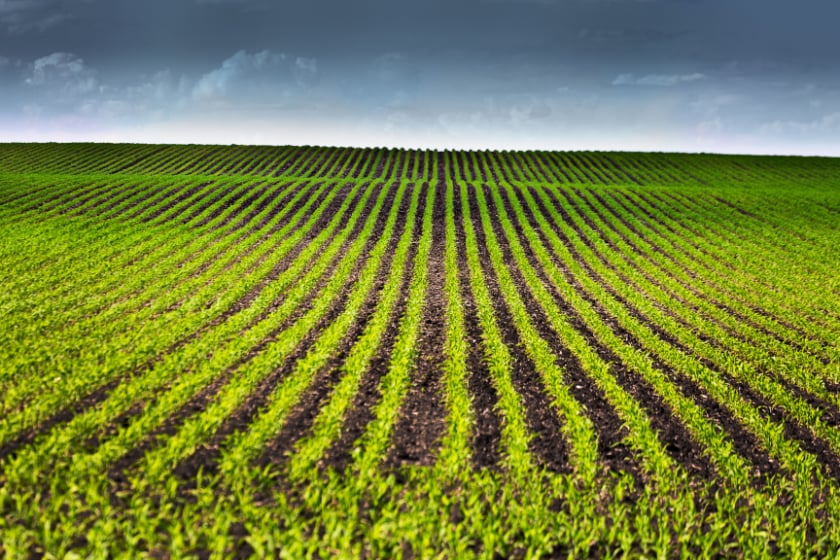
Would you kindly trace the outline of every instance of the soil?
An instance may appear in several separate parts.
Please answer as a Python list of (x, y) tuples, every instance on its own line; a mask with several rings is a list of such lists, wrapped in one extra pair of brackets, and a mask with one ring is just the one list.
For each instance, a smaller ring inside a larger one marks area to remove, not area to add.
[[(512, 382), (524, 405), (526, 421), (530, 430), (534, 435), (529, 444), (529, 449), (544, 466), (555, 472), (570, 472), (567, 443), (562, 435), (562, 420), (553, 405), (544, 383), (531, 360), (524, 351), (524, 344), (514, 326), (513, 318), (503, 297), (486, 248), (486, 242), (480, 220), (479, 208), (475, 196), (471, 194), (469, 201), (471, 222), (464, 227), (474, 227), (484, 278), (493, 301), (495, 317), (504, 343), (512, 357), (511, 372)], [(456, 223), (466, 223), (464, 217), (459, 214), (455, 216)]]
[(104, 187), (100, 184), (96, 184), (80, 192), (74, 193), (74, 196), (69, 196), (63, 199), (60, 204), (66, 207), (58, 211), (62, 214), (82, 214), (85, 210), (78, 210), (89, 202), (98, 198), (106, 197), (122, 188), (122, 184), (118, 184), (110, 186)]
[[(384, 466), (398, 471), (407, 466), (433, 465), (446, 427), (447, 408), (443, 390), (446, 327), (445, 200), (447, 175), (456, 181), (455, 213), (457, 262), (468, 344), (467, 381), (473, 416), (470, 462), (475, 469), (501, 469), (503, 420), (498, 396), (483, 353), (482, 332), (470, 283), (464, 227), (473, 227), (479, 247), (478, 257), (502, 339), (513, 359), (510, 373), (530, 434), (529, 449), (538, 464), (553, 472), (570, 473), (569, 445), (563, 435), (564, 423), (534, 363), (529, 359), (492, 266), (474, 188), (483, 189), (492, 218), (491, 229), (536, 333), (549, 343), (568, 389), (597, 430), (599, 462), (605, 473), (626, 473), (643, 484), (647, 478), (640, 455), (627, 444), (628, 429), (602, 391), (553, 328), (515, 261), (488, 185), (469, 186), (471, 222), (464, 224), (459, 190), (461, 183), (481, 181), (581, 183), (626, 181), (641, 185), (650, 178), (670, 183), (691, 175), (679, 168), (641, 159), (631, 168), (604, 156), (489, 153), (490, 177), (463, 152), (450, 152), (451, 166), (445, 166), (442, 152), (390, 152), (375, 150), (300, 149), (281, 166), (274, 166), (286, 151), (267, 147), (242, 164), (222, 163), (217, 172), (317, 175), (332, 169), (347, 176), (363, 173), (385, 178), (422, 175), (426, 160), (439, 167), (439, 183), (422, 185), (414, 239), (400, 286), (401, 292), (384, 335), (344, 417), (340, 435), (317, 465), (321, 469), (346, 470), (358, 441), (372, 421), (404, 311), (421, 229), (426, 189), (437, 188), (433, 214), (432, 245), (427, 267), (429, 282), (408, 394), (401, 406)], [(41, 200), (34, 208), (61, 204), (64, 212), (89, 213), (112, 219), (159, 219), (184, 202), (179, 215), (165, 217), (175, 223), (192, 224), (210, 207), (214, 210), (196, 225), (207, 225), (228, 208), (232, 215), (214, 227), (232, 226), (229, 239), (238, 240), (265, 227), (306, 183), (280, 198), (288, 183), (280, 179), (241, 188), (222, 208), (217, 205), (229, 191), (221, 188), (202, 194), (208, 183), (185, 185), (173, 194), (149, 193), (122, 207), (133, 191), (117, 180), (111, 185), (87, 184)], [(549, 244), (520, 191), (500, 190), (501, 200), (530, 265), (543, 285), (550, 286), (549, 269), (540, 263), (513, 211), (513, 195), (526, 211), (524, 217), (550, 255), (551, 267), (560, 272), (603, 322), (629, 348), (647, 353), (654, 368), (726, 435), (736, 452), (753, 466), (753, 483), (759, 488), (784, 471), (756, 437), (726, 407), (709, 396), (705, 388), (652, 353), (583, 288)], [(694, 279), (693, 265), (703, 266), (697, 255), (709, 256), (690, 236), (703, 234), (697, 226), (675, 227), (657, 220), (657, 212), (691, 209), (693, 202), (662, 189), (639, 192), (653, 210), (637, 207), (629, 197), (592, 188), (592, 213), (603, 221), (603, 226), (579, 212), (595, 236), (616, 235), (639, 255), (643, 231), (680, 236), (675, 247), (649, 242), (655, 254), (643, 257), (652, 264), (666, 262)], [(300, 242), (262, 279), (252, 279), (248, 291), (226, 310), (131, 371), (114, 372), (106, 382), (0, 446), (0, 461), (6, 463), (22, 449), (80, 414), (97, 407), (124, 383), (144, 374), (160, 360), (246, 309), (276, 280), (327, 225), (353, 186), (347, 183)], [(601, 344), (572, 305), (551, 288), (551, 301), (609, 368), (617, 383), (643, 408), (666, 453), (696, 480), (721, 482), (703, 447), (643, 376), (621, 362), (616, 352)], [(324, 316), (279, 368), (269, 373), (215, 432), (173, 471), (187, 489), (199, 471), (214, 472), (228, 436), (248, 430), (270, 398), (344, 307), (366, 258), (382, 231), (397, 185), (392, 185), (371, 237), (354, 266), (352, 277)], [(311, 434), (314, 421), (342, 376), (342, 364), (372, 318), (388, 276), (380, 273), (357, 318), (326, 366), (316, 374), (254, 466), (284, 465), (302, 438)], [(244, 367), (313, 306), (337, 265), (336, 258), (295, 311), (211, 383), (201, 389), (111, 466), (107, 474), (122, 490), (139, 461), (211, 404)], [(752, 378), (730, 376), (723, 365), (696, 356), (696, 362), (721, 379), (763, 419), (776, 423), (792, 443), (816, 457), (822, 473), (840, 481), (840, 458), (830, 445), (757, 390)], [(744, 305), (784, 327), (768, 329), (726, 304), (727, 298), (705, 297), (687, 280), (678, 280), (687, 293), (702, 297), (728, 316), (793, 351), (805, 352), (804, 331), (746, 301)], [(636, 321), (664, 343), (689, 356), (695, 353), (624, 297), (577, 254), (559, 225), (547, 221), (590, 277)], [(662, 285), (653, 272), (642, 272), (638, 284), (631, 284), (598, 250), (571, 218), (573, 201), (566, 192), (548, 189), (549, 200), (599, 262), (634, 289)], [(814, 394), (759, 366), (758, 372), (816, 411), (831, 430), (840, 427), (840, 407), (823, 393)], [(135, 403), (74, 449), (88, 454), (129, 427), (165, 387)], [(283, 240), (271, 238), (285, 223), (279, 223), (236, 256), (236, 260)], [(143, 167), (165, 150), (161, 147), (118, 165), (114, 173)], [(408, 191), (399, 210), (400, 219), (382, 266), (388, 270), (410, 199)], [(189, 151), (191, 160), (181, 173), (206, 165), (219, 151)], [(374, 191), (341, 254), (358, 235), (377, 197)], [(284, 301), (283, 294), (245, 327), (267, 319)], [(720, 319), (717, 325), (744, 343), (750, 339)], [(698, 339), (724, 351), (726, 344), (698, 331)], [(746, 217), (761, 218), (725, 200), (715, 200)], [(701, 311), (689, 298), (671, 294), (691, 311)], [(195, 274), (203, 273), (218, 257), (206, 256)], [(828, 353), (811, 350), (811, 355), (827, 365)], [(536, 211), (548, 217), (543, 201), (536, 195)], [(662, 311), (685, 327), (691, 326), (664, 307)], [(825, 381), (826, 391), (840, 393), (840, 385)], [(211, 245), (223, 239), (221, 231), (206, 238)], [(348, 223), (349, 211), (326, 243)], [(373, 170), (365, 168), (377, 154), (383, 156)], [(231, 527), (232, 534), (248, 535), (244, 526)], [(270, 194), (254, 208), (247, 208), (270, 190)], [(328, 196), (323, 192), (310, 212)], [(353, 202), (357, 203), (366, 185), (362, 185)], [(293, 213), (307, 201), (297, 201)]]
[[(142, 375), (164, 356), (191, 342), (214, 326), (219, 324), (236, 313), (247, 308), (246, 302), (253, 301), (259, 293), (252, 290), (243, 300), (234, 305), (213, 321), (197, 331), (178, 341), (158, 355), (148, 360), (130, 372), (108, 382), (93, 391), (75, 403), (47, 418), (37, 426), (27, 430), (0, 448), (0, 458), (12, 454), (22, 447), (32, 442), (37, 437), (48, 432), (56, 425), (70, 421), (74, 416), (101, 403), (122, 384), (135, 377)], [(315, 225), (309, 235), (283, 259), (277, 265), (263, 282), (259, 284), (261, 288), (278, 275), (290, 264), (312, 237), (316, 235), (333, 215), (334, 211), (326, 210)], [(121, 422), (143, 411), (141, 409), (132, 409), (133, 413), (125, 414), (110, 424)], [(338, 195), (332, 203), (333, 210), (337, 210), (342, 201)], [(340, 231), (349, 216), (349, 211), (344, 217), (336, 231)], [(370, 209), (377, 194), (373, 192), (368, 204)], [(209, 386), (203, 393), (212, 394), (216, 392)], [(363, 221), (359, 221), (355, 231), (359, 230)], [(265, 318), (264, 313), (257, 321)], [(302, 311), (293, 316), (298, 317)], [(325, 277), (329, 278), (329, 270)]]
[[(760, 473), (760, 478), (765, 480), (768, 476), (779, 472), (778, 462), (773, 461), (757, 440), (733, 417), (719, 405), (711, 403), (702, 390), (684, 376), (678, 374), (666, 366), (660, 366), (671, 376), (673, 381), (686, 395), (690, 397), (731, 434), (733, 444), (742, 456), (750, 460)], [(705, 367), (723, 378), (738, 391), (740, 395), (750, 402), (763, 417), (769, 418), (782, 424), (788, 437), (798, 438), (803, 448), (815, 454), (831, 475), (835, 476), (837, 468), (837, 458), (827, 447), (826, 443), (817, 439), (807, 430), (786, 419), (784, 414), (776, 406), (772, 405), (747, 385), (718, 370), (715, 365), (699, 357), (699, 362)], [(661, 339), (682, 352), (689, 355), (693, 353), (657, 326), (612, 290), (608, 291), (617, 299), (638, 319)], [(633, 337), (627, 333), (623, 336)], [(555, 206), (559, 208), (555, 199)]]
[[(716, 403), (712, 403), (694, 383), (662, 363), (654, 356), (653, 360), (658, 369), (668, 374), (672, 381), (688, 396), (692, 397), (698, 405), (706, 409), (707, 414), (712, 414), (708, 406), (713, 405), (715, 412), (712, 416), (718, 423), (734, 430), (733, 438), (736, 448), (740, 442), (750, 442), (742, 450), (747, 453), (752, 453), (752, 460), (762, 469), (775, 472), (777, 468), (765, 453), (756, 455), (752, 452), (761, 448), (754, 437), (746, 432), (741, 424), (726, 410)], [(553, 226), (553, 230), (563, 239), (578, 261), (592, 278), (601, 283), (612, 297), (628, 310), (631, 315), (663, 341), (685, 354), (692, 354), (692, 352), (659, 326), (650, 320), (612, 288), (605, 283), (598, 273), (591, 269), (575, 251), (558, 227)], [(633, 335), (614, 323), (593, 299), (587, 298), (600, 312), (616, 333), (639, 349), (643, 349), (643, 345)], [(580, 237), (599, 259), (603, 265), (611, 268), (596, 250), (589, 239), (585, 237), (582, 231), (575, 229)], [(564, 215), (565, 211), (554, 193), (546, 191), (555, 208)], [(541, 200), (537, 199), (537, 204), (543, 215), (548, 214)], [(572, 223), (571, 218), (565, 217), (566, 223)], [(712, 365), (701, 361), (704, 366)]]
[(427, 291), (417, 343), (417, 358), (412, 372), (409, 390), (401, 407), (399, 418), (392, 437), (392, 444), (387, 462), (391, 465), (419, 464), (428, 466), (434, 462), (434, 456), (445, 428), (446, 409), (442, 385), (443, 362), (446, 358), (444, 349), (446, 330), (445, 253), (445, 189), (439, 184), (436, 191), (432, 216), (432, 240), (427, 267)]
[[(340, 436), (332, 445), (318, 464), (320, 468), (330, 467), (336, 470), (344, 470), (350, 463), (352, 450), (356, 441), (364, 432), (369, 423), (374, 419), (374, 410), (381, 397), (379, 386), (381, 378), (387, 370), (389, 361), (399, 330), (399, 322), (407, 304), (407, 294), (413, 272), (413, 264), (417, 246), (414, 242), (408, 251), (406, 268), (402, 283), (401, 297), (397, 302), (391, 318), (389, 326), (367, 370), (361, 380), (360, 385), (349, 408), (346, 412)], [(425, 198), (422, 192), (415, 220), (415, 237), (420, 230), (425, 203)]]
[(149, 223), (182, 202), (191, 198), (197, 193), (208, 186), (210, 183), (202, 183), (196, 186), (192, 187), (185, 190), (177, 196), (168, 198), (166, 203), (156, 209), (149, 215), (142, 220)]
[[(198, 448), (192, 455), (180, 463), (175, 472), (183, 478), (189, 480), (200, 468), (207, 472), (214, 472), (223, 441), (234, 432), (246, 430), (261, 409), (268, 401), (274, 389), (293, 369), (298, 360), (303, 357), (315, 342), (322, 331), (340, 315), (354, 282), (350, 281), (327, 313), (305, 337), (303, 341), (285, 361), (281, 367), (264, 378), (237, 411), (230, 415), (207, 443)], [(258, 353), (267, 345), (281, 335), (285, 327), (290, 324), (308, 308), (303, 304), (295, 315), (287, 320), (259, 345), (250, 351), (241, 363), (237, 363), (234, 368), (238, 367)], [(369, 253), (377, 239), (376, 231), (381, 232), (388, 209), (393, 203), (396, 186), (392, 186), (386, 196), (385, 202), (373, 234), (367, 243), (364, 253)], [(374, 204), (377, 194), (373, 192), (365, 209), (350, 236), (351, 240), (356, 238)], [(351, 277), (356, 278), (366, 257), (362, 257), (357, 262)], [(358, 335), (363, 325), (355, 327), (353, 336)], [(321, 280), (327, 280), (332, 274), (328, 271)], [(318, 290), (313, 290), (311, 298), (317, 297)]]
[(467, 365), (469, 373), (468, 383), (475, 421), (471, 444), (473, 451), (473, 463), (476, 468), (498, 468), (501, 460), (501, 449), (502, 421), (498, 408), (498, 396), (492, 384), (490, 373), (481, 350), (481, 329), (475, 301), (471, 290), (466, 251), (462, 233), (458, 231), (457, 220), (462, 217), (460, 197), (456, 192), (454, 199), (454, 214), (456, 221), (456, 236), (462, 240), (457, 245), (459, 282), (464, 312), (464, 321), (469, 350)]
[[(261, 465), (284, 463), (286, 456), (293, 451), (295, 444), (303, 437), (310, 434), (314, 422), (319, 412), (341, 377), (342, 371), (341, 366), (376, 311), (379, 295), (389, 277), (385, 274), (379, 273), (375, 285), (358, 315), (358, 319), (349, 332), (343, 339), (340, 347), (321, 371), (289, 415), (277, 437), (267, 445), (260, 461)], [(390, 270), (394, 251), (402, 231), (399, 219), (380, 267), (381, 272)], [(406, 216), (410, 203), (410, 192), (404, 195), (399, 211), (399, 216)], [(381, 231), (384, 226), (384, 220), (380, 220), (379, 227), (373, 232), (370, 248), (381, 236)], [(391, 325), (395, 323), (399, 315), (392, 317)], [(391, 187), (393, 193), (397, 188), (397, 184)], [(382, 212), (387, 214), (387, 205)]]
[[(611, 365), (610, 371), (625, 391), (633, 397), (647, 411), (651, 425), (658, 434), (666, 449), (675, 460), (684, 466), (689, 473), (705, 478), (710, 477), (714, 471), (703, 454), (702, 450), (679, 420), (675, 418), (668, 406), (656, 392), (652, 386), (638, 374), (624, 366), (619, 357), (598, 341), (571, 305), (561, 299), (557, 292), (552, 292), (555, 304), (570, 320), (575, 329), (582, 334), (603, 360)], [(520, 244), (525, 248), (525, 253), (544, 285), (551, 285), (548, 277), (527, 244), (527, 240), (518, 222), (512, 220), (519, 236)], [(611, 437), (610, 423), (600, 418), (593, 418), (593, 423), (599, 428), (599, 440), (606, 431), (605, 437)], [(524, 200), (520, 201), (531, 226), (540, 234), (540, 229)], [(591, 299), (585, 298), (599, 313), (608, 326), (613, 323), (606, 315), (598, 304)], [(506, 191), (502, 191), (508, 215), (515, 216)], [(560, 270), (564, 269), (563, 265), (555, 259), (553, 264)], [(544, 246), (549, 246), (544, 236), (538, 235)], [(613, 422), (622, 423), (613, 412)], [(547, 340), (557, 339), (546, 335)], [(603, 407), (610, 406), (604, 401)], [(580, 287), (576, 286), (581, 294)]]

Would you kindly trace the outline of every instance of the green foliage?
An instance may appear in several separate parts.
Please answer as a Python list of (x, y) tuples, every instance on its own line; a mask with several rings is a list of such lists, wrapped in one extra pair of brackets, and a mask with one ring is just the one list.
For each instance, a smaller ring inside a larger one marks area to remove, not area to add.
[[(0, 557), (388, 557), (825, 558), (840, 555), (840, 345), (840, 163), (837, 159), (591, 152), (470, 152), (292, 147), (59, 144), (0, 144)], [(555, 472), (538, 453), (548, 429), (528, 407), (539, 400), (558, 418), (567, 464)], [(421, 458), (397, 456), (401, 445), (425, 431), (437, 431)], [(498, 461), (490, 468), (474, 466), (473, 455), (480, 444)], [(498, 442), (488, 444), (482, 427), (497, 422)], [(616, 441), (628, 460), (615, 461), (605, 441)], [(609, 428), (600, 419), (605, 406), (622, 426)], [(516, 381), (521, 371), (533, 372), (534, 387)], [(430, 404), (418, 414), (411, 398)], [(572, 386), (583, 375), (591, 389)]]

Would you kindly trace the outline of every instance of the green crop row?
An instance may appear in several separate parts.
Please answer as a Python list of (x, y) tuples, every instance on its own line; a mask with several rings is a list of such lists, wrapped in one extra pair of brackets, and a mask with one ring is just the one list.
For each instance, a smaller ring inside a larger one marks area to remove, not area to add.
[(828, 558), (840, 553), (840, 346), (840, 260), (840, 163), (835, 159), (635, 153), (346, 149), (324, 147), (0, 144), (0, 557), (383, 557)]

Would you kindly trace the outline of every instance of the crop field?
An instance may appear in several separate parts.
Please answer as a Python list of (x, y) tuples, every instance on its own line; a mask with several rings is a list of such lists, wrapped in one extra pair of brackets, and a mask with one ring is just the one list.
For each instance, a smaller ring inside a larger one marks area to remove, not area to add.
[(0, 144), (0, 557), (401, 557), (600, 557), (838, 557), (840, 543), (840, 159), (818, 158), (579, 152), (472, 152), (282, 147), (49, 144)]

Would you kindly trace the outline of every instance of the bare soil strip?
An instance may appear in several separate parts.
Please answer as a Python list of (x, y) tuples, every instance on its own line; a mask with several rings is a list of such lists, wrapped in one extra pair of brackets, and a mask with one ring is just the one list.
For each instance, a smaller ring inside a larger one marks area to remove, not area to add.
[(190, 188), (178, 195), (167, 199), (166, 204), (157, 208), (149, 215), (143, 218), (142, 221), (146, 223), (151, 222), (177, 205), (193, 197), (197, 193), (207, 187), (210, 183), (205, 182)]
[[(610, 371), (625, 391), (641, 404), (647, 412), (652, 426), (665, 446), (666, 451), (691, 474), (706, 479), (714, 475), (714, 470), (704, 455), (700, 446), (655, 390), (646, 380), (623, 364), (618, 356), (598, 341), (594, 334), (585, 324), (577, 311), (554, 290), (550, 290), (555, 303), (603, 360), (611, 365)], [(615, 460), (616, 449), (624, 450), (619, 434), (624, 430), (623, 423), (606, 400), (601, 391), (590, 381), (589, 395), (574, 396), (579, 399), (588, 397), (589, 402), (581, 400), (593, 416), (593, 424), (598, 427), (600, 451), (609, 459)], [(541, 328), (541, 335), (558, 349), (558, 355), (563, 357), (564, 369), (579, 375), (585, 375), (576, 361), (565, 357), (570, 354), (552, 331), (537, 303), (531, 297), (529, 309)], [(520, 224), (512, 220), (528, 260), (545, 286), (552, 285), (544, 270), (528, 245), (528, 240)], [(539, 240), (545, 247), (549, 245), (524, 200), (520, 200), (526, 217), (540, 236)], [(616, 457), (620, 461), (631, 462), (631, 467), (637, 466), (630, 450), (625, 450), (626, 457)], [(508, 215), (515, 216), (505, 190), (501, 191)], [(600, 305), (594, 305), (605, 324), (614, 329), (612, 322), (605, 315)], [(576, 389), (582, 382), (578, 379), (570, 379), (568, 384)], [(561, 271), (565, 268), (551, 252), (555, 264)], [(524, 279), (519, 276), (519, 282), (526, 286)], [(578, 292), (582, 295), (586, 294), (578, 286)], [(594, 399), (596, 406), (590, 404)]]
[(445, 252), (445, 192), (437, 184), (435, 196), (432, 218), (432, 241), (427, 266), (428, 282), (425, 305), (417, 342), (417, 358), (413, 368), (409, 390), (401, 407), (400, 414), (392, 436), (392, 444), (386, 464), (395, 465), (415, 464), (428, 465), (434, 463), (434, 456), (445, 428), (446, 408), (444, 400), (442, 382), (443, 362), (447, 359), (444, 348), (446, 333)]
[[(208, 443), (204, 444), (189, 457), (180, 463), (176, 472), (188, 481), (202, 466), (207, 473), (215, 469), (222, 442), (231, 434), (237, 431), (246, 430), (259, 411), (267, 402), (274, 389), (293, 369), (298, 360), (303, 357), (317, 340), (323, 330), (339, 316), (354, 283), (348, 282), (328, 312), (306, 336), (296, 350), (286, 360), (281, 367), (265, 377), (237, 411), (227, 418)], [(252, 350), (246, 358), (235, 364), (233, 368), (240, 367), (278, 337), (282, 335), (283, 330), (308, 310), (313, 300), (321, 292), (313, 290), (307, 303), (299, 307), (296, 313), (271, 333), (269, 337)], [(338, 263), (349, 246), (357, 236), (370, 216), (377, 194), (373, 193), (340, 255), (335, 258), (334, 265)], [(355, 263), (352, 277), (356, 277), (366, 260), (366, 256), (375, 244), (377, 239), (374, 233), (366, 243), (363, 257)], [(393, 204), (397, 187), (392, 186), (386, 196), (383, 209), (390, 208)], [(381, 232), (386, 220), (387, 211), (383, 210), (378, 217), (375, 232)], [(322, 278), (325, 282), (332, 275), (329, 270)]]
[(47, 209), (41, 204), (38, 205), (38, 209), (44, 212), (51, 210), (63, 215), (69, 214), (74, 215), (80, 215), (85, 212), (78, 209), (88, 203), (110, 195), (123, 187), (123, 183), (118, 183), (111, 185), (103, 185), (100, 183), (96, 183), (83, 192), (78, 192), (71, 196), (56, 201), (52, 208)]
[[(763, 479), (779, 472), (779, 466), (761, 446), (757, 439), (724, 407), (706, 396), (705, 391), (685, 376), (664, 364), (654, 356), (650, 356), (656, 368), (666, 374), (671, 382), (684, 394), (701, 407), (709, 418), (728, 432), (737, 451), (757, 468)], [(553, 226), (553, 230), (564, 242), (590, 277), (603, 285), (609, 294), (626, 308), (633, 317), (649, 329), (661, 340), (688, 355), (693, 353), (657, 325), (650, 320), (606, 283), (599, 274), (590, 268), (583, 258), (578, 255), (569, 241), (558, 226)], [(611, 320), (600, 304), (590, 296), (572, 279), (580, 294), (587, 299), (618, 335), (636, 348), (645, 350), (644, 345), (630, 333)], [(573, 222), (550, 188), (546, 191), (556, 210), (562, 215), (566, 215), (565, 222), (575, 229), (580, 238), (601, 261), (605, 266), (609, 266), (591, 244), (591, 241), (573, 226)], [(548, 214), (540, 199), (536, 198), (537, 204), (544, 216)]]
[[(650, 256), (644, 254), (632, 238), (629, 238), (619, 231), (611, 219), (603, 214), (602, 209), (607, 209), (614, 217), (620, 223), (649, 244), (659, 253), (663, 255), (673, 266), (692, 278), (696, 277), (696, 273), (675, 260), (673, 256), (641, 233), (634, 225), (628, 222), (626, 218), (620, 215), (596, 192), (592, 190), (592, 195), (599, 202), (599, 206), (591, 208), (615, 235), (619, 237), (640, 256), (657, 268), (663, 268)], [(803, 345), (772, 332), (732, 309), (714, 297), (702, 294), (693, 286), (682, 281), (675, 279), (682, 287), (697, 297), (707, 301), (725, 313), (756, 330), (763, 335), (769, 337), (798, 351), (806, 352)], [(644, 271), (638, 271), (650, 283), (668, 292), (677, 301), (683, 305), (697, 311), (696, 307), (686, 301), (680, 296), (673, 294), (656, 278)], [(729, 335), (741, 340), (748, 342), (743, 336), (719, 321), (714, 322)], [(824, 355), (811, 354), (816, 358), (827, 364), (829, 359)], [(655, 232), (655, 228), (650, 228)]]
[[(469, 353), (467, 357), (467, 364), (469, 373), (468, 384), (475, 416), (475, 421), (471, 444), (473, 451), (472, 462), (476, 468), (498, 468), (501, 458), (502, 420), (497, 407), (499, 399), (491, 380), (489, 369), (483, 359), (481, 329), (475, 301), (471, 290), (465, 243), (463, 238), (456, 227), (459, 280), (463, 305), (465, 328), (469, 343)], [(462, 209), (460, 196), (453, 196), (453, 215), (455, 223), (460, 224), (464, 218)]]
[[(757, 369), (760, 374), (770, 377), (781, 384), (789, 391), (824, 412), (823, 418), (832, 425), (840, 424), (840, 409), (837, 405), (794, 385), (777, 374), (760, 365)], [(780, 342), (800, 351), (804, 351), (802, 346), (794, 342), (790, 342), (783, 338), (775, 335), (757, 325), (753, 327), (766, 336), (774, 338)], [(720, 341), (698, 333), (702, 340), (719, 349), (728, 352), (727, 348)], [(718, 325), (731, 336), (743, 342), (751, 342), (743, 336), (735, 332), (730, 328), (724, 325)], [(676, 294), (670, 294), (673, 298), (689, 308), (699, 312), (696, 307), (686, 302)], [(616, 228), (610, 228), (635, 250), (639, 250), (632, 241), (619, 233)], [(657, 280), (642, 272), (643, 276), (652, 284), (662, 287)], [(810, 354), (827, 366), (828, 360), (826, 356), (818, 356)], [(752, 325), (754, 324), (737, 314), (732, 314), (746, 324)], [(688, 286), (684, 286), (698, 297), (705, 297)], [(681, 325), (691, 328), (685, 321), (673, 316)], [(596, 196), (602, 207), (608, 207), (603, 199)], [(599, 212), (598, 214), (604, 222), (612, 226)], [(615, 215), (622, 223), (626, 223), (621, 216)], [(725, 306), (717, 305), (722, 311), (726, 311)], [(713, 298), (705, 298), (714, 304)]]
[[(398, 301), (385, 336), (361, 381), (360, 386), (345, 416), (340, 437), (332, 444), (318, 465), (341, 471), (346, 469), (352, 461), (351, 452), (356, 441), (362, 436), (370, 422), (374, 420), (375, 405), (382, 399), (379, 388), (381, 377), (387, 372), (392, 350), (397, 339), (399, 322), (407, 304), (408, 287), (415, 272), (413, 265), (418, 246), (415, 240), (411, 246), (408, 254), (406, 272), (402, 282), (404, 295)], [(421, 193), (415, 220), (415, 239), (419, 238), (423, 215), (425, 211), (425, 193)], [(430, 188), (427, 183), (414, 188)]]
[[(317, 233), (309, 235), (294, 248), (276, 265), (274, 269), (240, 300), (212, 321), (202, 326), (196, 331), (175, 342), (158, 355), (152, 357), (132, 371), (105, 383), (77, 402), (51, 416), (32, 428), (27, 430), (0, 448), (0, 459), (14, 452), (33, 441), (40, 435), (46, 433), (59, 424), (68, 422), (76, 415), (97, 405), (107, 399), (119, 385), (145, 373), (164, 356), (172, 353), (185, 346), (231, 317), (247, 308), (271, 280), (275, 279), (295, 260), (297, 256)], [(334, 215), (334, 211), (325, 211), (312, 229), (321, 230)], [(326, 280), (314, 287), (310, 299), (306, 300), (304, 309), (311, 305), (311, 298), (320, 293), (319, 289)], [(264, 319), (280, 302), (273, 303), (269, 310), (251, 323), (252, 325)], [(349, 219), (349, 210), (336, 228), (336, 232), (340, 231)], [(337, 210), (342, 202), (337, 196), (328, 210)], [(303, 314), (302, 307), (284, 325)], [(369, 212), (375, 198), (372, 196), (366, 209), (364, 216)], [(352, 239), (362, 226), (360, 220), (353, 232)], [(330, 271), (337, 265), (337, 260), (332, 264), (325, 277), (329, 277)], [(119, 424), (128, 419), (120, 417), (112, 424)]]
[[(267, 444), (259, 462), (260, 466), (283, 463), (296, 444), (302, 437), (309, 435), (318, 413), (340, 379), (342, 364), (374, 314), (379, 301), (379, 296), (386, 282), (390, 281), (390, 274), (394, 250), (402, 232), (402, 228), (396, 227), (388, 244), (388, 248), (382, 262), (379, 275), (373, 288), (358, 316), (356, 323), (343, 339), (340, 348), (321, 371), (288, 416), (281, 431), (274, 440)], [(368, 251), (379, 240), (386, 220), (380, 220), (369, 241)], [(412, 197), (407, 193), (403, 198), (398, 212), (400, 216), (406, 216)], [(395, 326), (399, 320), (399, 315), (393, 315), (390, 322)], [(387, 214), (389, 206), (384, 206), (382, 215)], [(393, 192), (398, 188), (393, 185)]]
[[(109, 197), (82, 211), (82, 214), (92, 217), (101, 217), (122, 203), (134, 197), (145, 188), (141, 185), (123, 185), (123, 192)], [(148, 192), (140, 197), (141, 200), (147, 200), (154, 192), (150, 188)]]
[[(243, 192), (243, 196), (237, 198), (231, 201), (230, 204), (225, 205), (220, 208), (223, 212), (234, 206), (236, 208), (223, 220), (213, 224), (212, 230), (217, 230), (223, 228), (232, 222), (250, 206), (263, 195), (269, 187), (265, 184), (260, 185), (258, 182), (247, 187), (243, 190), (250, 193)], [(239, 228), (248, 224), (247, 220), (243, 219), (239, 221)]]
[[(512, 316), (503, 297), (486, 248), (486, 240), (480, 220), (480, 213), (476, 198), (473, 194), (469, 199), (472, 222), (466, 227), (473, 227), (480, 250), (479, 257), (486, 283), (494, 304), (494, 311), (504, 343), (513, 358), (511, 366), (511, 379), (525, 406), (527, 424), (534, 436), (529, 443), (529, 450), (549, 469), (556, 472), (570, 472), (568, 445), (562, 435), (562, 420), (552, 403), (544, 383), (535, 366), (523, 350), (524, 346), (515, 328)], [(465, 219), (460, 215), (462, 223)]]
[[(695, 358), (708, 369), (714, 372), (739, 391), (742, 397), (753, 403), (757, 411), (763, 416), (771, 419), (783, 425), (787, 436), (798, 440), (803, 449), (814, 454), (832, 476), (836, 477), (838, 465), (838, 458), (830, 449), (827, 443), (814, 436), (811, 431), (788, 418), (783, 410), (760, 395), (747, 384), (721, 371), (717, 365), (699, 357)], [(669, 343), (690, 356), (693, 352), (670, 337)], [(701, 341), (714, 344), (712, 340), (698, 332), (698, 337)], [(663, 311), (686, 327), (687, 325), (672, 314), (668, 309)]]

